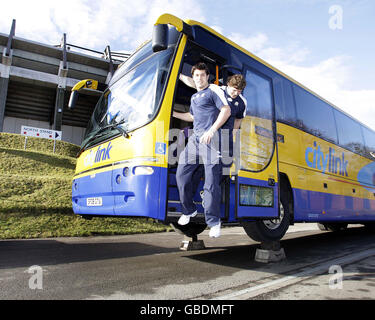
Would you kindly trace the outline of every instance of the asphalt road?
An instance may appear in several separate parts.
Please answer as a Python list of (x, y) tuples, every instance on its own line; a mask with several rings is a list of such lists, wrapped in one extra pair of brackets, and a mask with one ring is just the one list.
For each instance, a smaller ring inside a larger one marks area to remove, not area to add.
[[(359, 299), (375, 299), (375, 235), (357, 227), (349, 229), (341, 233), (324, 232), (317, 229), (316, 224), (302, 224), (291, 227), (281, 244), (285, 251), (287, 259), (277, 263), (265, 264), (254, 261), (256, 249), (260, 247), (258, 243), (251, 241), (240, 227), (224, 228), (221, 237), (217, 239), (210, 239), (206, 230), (199, 238), (205, 241), (206, 249), (195, 251), (180, 251), (179, 245), (183, 237), (175, 232), (139, 235), (81, 238), (62, 238), (27, 240), (0, 240), (0, 299), (124, 299), (128, 300), (179, 299)], [(342, 269), (328, 270), (333, 266), (338, 266)]]

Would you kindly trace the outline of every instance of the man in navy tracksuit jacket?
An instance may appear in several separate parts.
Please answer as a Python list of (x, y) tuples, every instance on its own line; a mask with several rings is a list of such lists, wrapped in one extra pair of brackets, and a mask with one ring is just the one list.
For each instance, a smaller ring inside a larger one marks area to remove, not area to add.
[(178, 222), (181, 226), (189, 223), (190, 217), (194, 217), (197, 213), (196, 206), (193, 201), (194, 193), (192, 179), (194, 173), (203, 161), (205, 176), (204, 191), (206, 223), (210, 229), (210, 237), (216, 237), (220, 236), (220, 213), (221, 191), (220, 183), (222, 175), (222, 168), (220, 146), (220, 129), (226, 122), (231, 115), (231, 111), (222, 89), (215, 85), (209, 85), (208, 81), (209, 77), (209, 71), (207, 66), (203, 63), (199, 63), (192, 67), (192, 74), (195, 85), (198, 92), (191, 97), (190, 113), (180, 114), (174, 112), (174, 116), (186, 121), (193, 121), (194, 131), (190, 137), (184, 150), (180, 155), (176, 175), (176, 179), (180, 197), (183, 213)]

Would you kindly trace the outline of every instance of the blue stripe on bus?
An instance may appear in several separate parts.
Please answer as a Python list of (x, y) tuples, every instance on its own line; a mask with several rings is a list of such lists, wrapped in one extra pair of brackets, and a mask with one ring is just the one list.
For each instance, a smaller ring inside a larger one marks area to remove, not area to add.
[(347, 196), (297, 189), (293, 189), (294, 201), (294, 221), (301, 221), (315, 222), (324, 221), (363, 221), (374, 220), (375, 216), (375, 200), (365, 199)]

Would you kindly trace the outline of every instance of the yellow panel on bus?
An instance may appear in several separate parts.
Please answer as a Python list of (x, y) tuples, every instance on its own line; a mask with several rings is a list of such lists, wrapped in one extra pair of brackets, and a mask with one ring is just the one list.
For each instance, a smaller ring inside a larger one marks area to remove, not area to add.
[(371, 184), (371, 179), (363, 179), (360, 173), (363, 168), (374, 163), (374, 162), (367, 158), (305, 132), (301, 130), (285, 124), (277, 123), (278, 133), (282, 135), (284, 141), (278, 143), (280, 171), (287, 174), (293, 188), (334, 194), (362, 198), (374, 199), (375, 186)]

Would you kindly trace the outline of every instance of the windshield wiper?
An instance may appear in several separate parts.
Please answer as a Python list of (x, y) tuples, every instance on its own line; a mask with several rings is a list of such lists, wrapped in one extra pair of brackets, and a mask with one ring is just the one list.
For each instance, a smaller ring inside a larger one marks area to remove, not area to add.
[(98, 131), (95, 134), (95, 136), (100, 133), (108, 129), (117, 129), (126, 137), (128, 137), (129, 136), (127, 132), (122, 128), (119, 126), (125, 123), (125, 120), (121, 120), (118, 122), (111, 123), (103, 127), (100, 127)]
[(122, 135), (123, 136), (127, 138), (129, 137), (129, 134), (126, 132), (127, 131), (120, 126), (125, 123), (125, 120), (121, 120), (121, 121), (109, 124), (103, 127), (100, 127), (98, 131), (96, 131), (94, 135), (82, 146), (76, 157), (78, 158), (80, 154), (84, 151), (86, 146), (92, 141), (97, 138), (104, 135), (103, 131), (105, 131), (108, 129), (115, 129), (119, 130)]
[(124, 137), (129, 138), (129, 135), (125, 129), (121, 127), (121, 124), (125, 123), (125, 120), (121, 120), (120, 122), (116, 123), (114, 123), (112, 128), (114, 128), (120, 131)]

